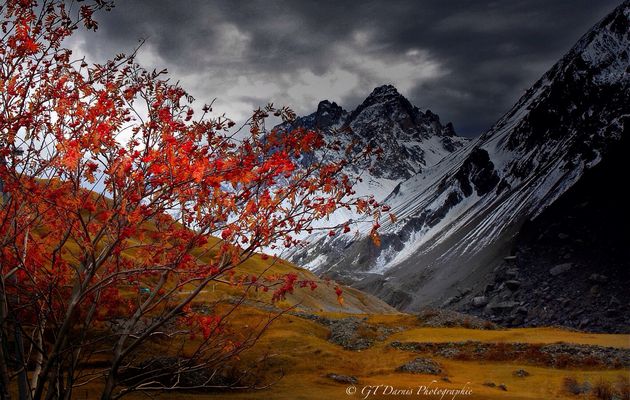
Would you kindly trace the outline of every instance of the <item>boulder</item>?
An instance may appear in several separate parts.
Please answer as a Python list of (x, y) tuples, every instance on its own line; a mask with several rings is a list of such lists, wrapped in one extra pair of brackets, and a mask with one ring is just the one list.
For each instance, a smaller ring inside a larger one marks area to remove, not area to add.
[(516, 312), (520, 314), (527, 315), (529, 312), (527, 308), (522, 306), (517, 308)]
[(512, 280), (518, 277), (518, 269), (514, 268), (511, 268), (506, 271), (505, 275), (508, 280)]
[(454, 297), (450, 297), (445, 300), (442, 305), (444, 307), (446, 307), (455, 303), (459, 300), (459, 297), (458, 297), (452, 296)]
[(330, 330), (330, 334), (328, 340), (332, 343), (342, 346), (347, 350), (363, 350), (372, 346), (375, 341), (380, 341), (384, 340), (390, 335), (396, 331), (396, 329), (376, 324), (368, 324), (365, 319), (361, 320), (355, 317), (349, 317), (337, 320), (331, 320), (326, 324)]
[(508, 312), (512, 310), (519, 305), (519, 303), (514, 301), (504, 301), (498, 303), (489, 305), (489, 308), (494, 312)]
[(488, 298), (485, 296), (477, 296), (472, 299), (472, 305), (475, 307), (483, 307), (488, 304)]
[(597, 283), (605, 283), (608, 281), (608, 277), (604, 275), (596, 273), (594, 273), (589, 276), (589, 281)]
[(521, 377), (521, 378), (525, 377), (530, 376), (530, 373), (523, 369), (518, 369), (513, 372), (513, 376), (517, 377)]
[(573, 265), (572, 263), (564, 263), (555, 266), (549, 270), (549, 273), (553, 276), (557, 276), (562, 274), (565, 273), (571, 269), (572, 269)]
[(419, 357), (397, 368), (396, 371), (423, 374), (428, 374), (437, 375), (442, 373), (442, 369), (440, 365), (436, 362), (431, 359)]
[(358, 383), (358, 379), (354, 376), (343, 375), (333, 374), (335, 373), (330, 373), (325, 376), (328, 378), (339, 383), (350, 384), (354, 385)]
[(458, 288), (459, 294), (460, 292), (460, 297), (465, 296), (472, 292), (472, 289), (468, 287), (464, 288)]

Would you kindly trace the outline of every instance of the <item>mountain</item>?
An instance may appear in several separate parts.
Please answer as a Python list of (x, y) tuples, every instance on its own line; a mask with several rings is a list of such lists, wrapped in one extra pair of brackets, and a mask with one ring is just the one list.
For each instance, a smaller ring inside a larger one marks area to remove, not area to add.
[[(588, 257), (580, 259), (562, 243), (554, 245), (543, 236), (531, 236), (550, 223), (557, 223), (573, 215), (557, 205), (564, 201), (568, 207), (577, 207), (582, 192), (597, 196), (621, 196), (620, 190), (627, 177), (625, 157), (630, 126), (630, 2), (626, 1), (584, 35), (568, 53), (535, 83), (495, 125), (479, 137), (430, 166), (426, 164), (412, 176), (398, 183), (385, 199), (399, 219), (381, 226), (382, 244), (378, 248), (369, 240), (365, 230), (360, 238), (319, 239), (291, 260), (314, 267), (316, 272), (333, 276), (379, 296), (400, 309), (415, 310), (426, 305), (443, 305), (481, 313), (497, 321), (512, 324), (553, 322), (555, 317), (542, 315), (539, 307), (546, 298), (568, 302), (584, 297), (581, 280), (600, 283), (600, 291), (615, 298), (613, 310), (608, 313), (628, 326), (628, 292), (618, 285), (628, 282), (628, 240), (621, 221), (629, 222), (627, 207), (621, 206), (607, 213), (610, 237), (626, 244), (613, 261), (603, 256), (598, 262)], [(527, 276), (531, 284), (542, 284), (546, 296), (520, 296), (522, 282), (517, 279)], [(565, 322), (570, 325), (598, 328), (593, 316), (581, 315)], [(349, 126), (375, 126), (356, 122), (356, 117), (372, 107), (367, 101), (348, 116)], [(570, 241), (579, 236), (583, 247), (597, 241), (582, 232), (560, 232)], [(406, 124), (393, 113), (393, 127), (378, 126), (383, 131), (395, 131)], [(581, 227), (594, 234), (601, 231), (596, 225), (602, 221), (591, 221), (591, 227)], [(602, 202), (587, 201), (586, 207), (601, 211)], [(604, 176), (609, 185), (602, 191), (600, 180), (586, 176)], [(603, 289), (604, 278), (591, 278), (592, 274), (604, 275), (609, 286)], [(432, 140), (451, 136), (435, 131)], [(544, 247), (546, 256), (531, 252)], [(592, 308), (592, 313), (601, 313), (601, 308)]]
[[(438, 115), (428, 110), (424, 112), (414, 106), (391, 85), (384, 85), (374, 89), (371, 93), (355, 110), (348, 112), (334, 102), (326, 100), (319, 102), (316, 112), (279, 127), (284, 129), (302, 127), (311, 129), (318, 128), (340, 142), (340, 151), (336, 154), (328, 154), (327, 157), (343, 157), (344, 150), (348, 144), (354, 142), (357, 149), (370, 147), (377, 148), (382, 152), (362, 164), (349, 166), (345, 173), (363, 179), (355, 188), (358, 195), (374, 195), (377, 200), (382, 200), (397, 184), (434, 165), (447, 155), (464, 146), (468, 139), (457, 136), (451, 123), (442, 124)], [(321, 153), (314, 157), (324, 157)]]
[(408, 178), (435, 164), (445, 156), (463, 145), (466, 139), (456, 136), (452, 123), (442, 125), (438, 116), (429, 110), (422, 112), (405, 98), (391, 85), (378, 87), (344, 120), (343, 125), (361, 142), (376, 147), (380, 147), (383, 151), (382, 157), (373, 167), (371, 173), (376, 177), (384, 177), (390, 179), (401, 179)]
[[(336, 160), (347, 157), (346, 148), (352, 144), (354, 149), (364, 149), (368, 146), (376, 150), (367, 158), (347, 165), (343, 172), (351, 178), (356, 196), (372, 197), (380, 203), (400, 183), (433, 166), (446, 156), (464, 147), (470, 140), (457, 135), (451, 123), (442, 124), (438, 115), (429, 110), (423, 111), (413, 105), (391, 85), (382, 85), (374, 89), (357, 108), (349, 112), (334, 102), (325, 99), (319, 103), (316, 112), (276, 127), (283, 130), (299, 128), (318, 129), (325, 134), (328, 142), (335, 141), (338, 145), (338, 150), (325, 149), (305, 156), (303, 162), (326, 158)], [(360, 226), (371, 226), (364, 215), (358, 214), (353, 210), (340, 209), (323, 221), (313, 224), (314, 228), (337, 226), (352, 221)], [(305, 254), (302, 248), (294, 248), (284, 252), (282, 257), (299, 261), (305, 268), (314, 269), (326, 262), (326, 257), (316, 253)], [(303, 238), (311, 242), (329, 242), (328, 229), (316, 230), (311, 236)]]

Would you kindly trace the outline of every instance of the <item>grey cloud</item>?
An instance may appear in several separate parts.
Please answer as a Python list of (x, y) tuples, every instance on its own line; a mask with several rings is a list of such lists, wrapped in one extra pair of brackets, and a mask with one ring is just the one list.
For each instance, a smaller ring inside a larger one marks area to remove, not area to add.
[(415, 104), (423, 109), (429, 108), (446, 120), (452, 121), (459, 132), (466, 135), (476, 135), (487, 128), (516, 101), (525, 89), (566, 52), (584, 32), (618, 4), (618, 0), (446, 1), (431, 0), (349, 1), (212, 1), (122, 0), (113, 11), (100, 17), (101, 29), (96, 34), (82, 33), (85, 43), (83, 50), (98, 59), (132, 48), (138, 38), (146, 38), (150, 61), (163, 63), (201, 99), (217, 97), (226, 110), (238, 114), (270, 101), (291, 105), (300, 113), (313, 112), (320, 97), (329, 97), (348, 108), (356, 106), (377, 84), (394, 83)]

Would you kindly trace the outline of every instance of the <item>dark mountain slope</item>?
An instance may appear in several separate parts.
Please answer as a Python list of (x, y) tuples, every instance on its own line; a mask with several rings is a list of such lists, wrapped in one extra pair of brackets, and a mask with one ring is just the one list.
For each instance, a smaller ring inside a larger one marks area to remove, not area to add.
[[(488, 283), (484, 289), (475, 291), (458, 301), (462, 309), (475, 314), (480, 314), (507, 325), (548, 325), (555, 324), (608, 332), (630, 331), (630, 308), (628, 290), (630, 286), (630, 212), (625, 187), (630, 178), (628, 159), (630, 152), (630, 137), (626, 131), (619, 145), (611, 149), (602, 162), (588, 172), (570, 189), (533, 221), (526, 222), (515, 239), (513, 249), (514, 259), (509, 259), (488, 277)], [(514, 307), (495, 307), (502, 303), (515, 302)]]

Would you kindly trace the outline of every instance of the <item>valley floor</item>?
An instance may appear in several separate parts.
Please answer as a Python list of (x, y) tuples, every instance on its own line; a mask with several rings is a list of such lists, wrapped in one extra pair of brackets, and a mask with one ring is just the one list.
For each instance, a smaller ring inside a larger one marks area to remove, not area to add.
[[(255, 346), (241, 360), (242, 366), (256, 371), (265, 382), (274, 384), (266, 389), (215, 393), (172, 393), (157, 397), (161, 399), (349, 399), (557, 399), (591, 398), (587, 395), (570, 394), (565, 379), (574, 378), (579, 386), (587, 382), (592, 386), (609, 384), (618, 389), (630, 385), (630, 335), (592, 334), (553, 328), (507, 329), (471, 329), (460, 326), (444, 327), (427, 327), (426, 318), (404, 314), (376, 315), (326, 314), (285, 315), (270, 328)], [(401, 372), (396, 369), (420, 357), (420, 364), (409, 364), (408, 369), (427, 372), (433, 364), (441, 370), (438, 374)], [(461, 394), (448, 393), (444, 395), (421, 391), (421, 387), (444, 389), (467, 389)], [(259, 310), (249, 309), (244, 318), (250, 320)], [(134, 394), (132, 398), (147, 398), (141, 394)], [(564, 345), (547, 346), (559, 342)]]

